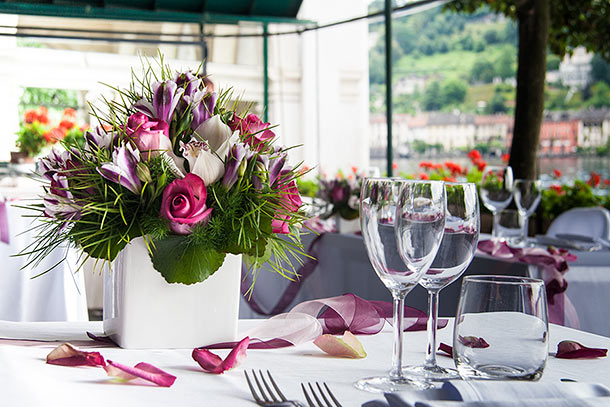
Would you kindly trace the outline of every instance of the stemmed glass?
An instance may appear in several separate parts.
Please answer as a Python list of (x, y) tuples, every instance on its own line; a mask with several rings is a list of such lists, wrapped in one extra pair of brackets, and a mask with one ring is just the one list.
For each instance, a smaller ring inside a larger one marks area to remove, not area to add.
[(492, 212), (493, 216), (492, 239), (497, 241), (498, 235), (500, 216), (500, 212), (510, 204), (512, 197), (513, 178), (512, 167), (487, 166), (483, 172), (480, 187), (481, 198), (485, 207)]
[(476, 185), (472, 183), (445, 183), (447, 205), (444, 232), (440, 246), (432, 264), (419, 282), (420, 285), (427, 289), (429, 296), (429, 305), (427, 329), (428, 333), (428, 343), (424, 365), (408, 367), (402, 370), (407, 376), (430, 381), (440, 381), (460, 378), (457, 370), (443, 368), (437, 365), (435, 352), (437, 347), (436, 342), (439, 297), (439, 293), (442, 289), (456, 280), (465, 270), (472, 260), (477, 246), (480, 226), (480, 215)]
[(540, 181), (536, 180), (516, 179), (513, 187), (515, 200), (522, 222), (522, 226), (521, 239), (524, 245), (527, 243), (528, 229), (529, 224), (528, 219), (536, 209), (541, 199), (541, 194)]
[(393, 350), (392, 367), (387, 375), (364, 378), (354, 384), (360, 389), (375, 392), (394, 392), (408, 389), (429, 387), (427, 383), (409, 379), (402, 372), (402, 340), (405, 296), (414, 287), (430, 265), (438, 249), (444, 224), (445, 204), (444, 186), (441, 181), (419, 182), (381, 178), (366, 178), (363, 183), (361, 191), (360, 216), (362, 233), (368, 255), (375, 272), (393, 296)]

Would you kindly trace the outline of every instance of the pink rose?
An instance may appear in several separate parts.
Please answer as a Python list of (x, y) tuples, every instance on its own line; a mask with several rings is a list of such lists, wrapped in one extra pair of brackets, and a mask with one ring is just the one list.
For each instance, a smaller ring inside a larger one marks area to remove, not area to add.
[(161, 120), (151, 119), (143, 113), (135, 113), (130, 116), (125, 127), (125, 131), (127, 135), (134, 143), (138, 149), (142, 154), (143, 159), (147, 160), (151, 154), (160, 151), (171, 151), (172, 147), (169, 137), (169, 127), (167, 123)]
[(289, 232), (288, 221), (291, 217), (285, 213), (290, 212), (295, 212), (302, 206), (302, 201), (297, 188), (296, 183), (293, 179), (291, 182), (283, 185), (281, 189), (281, 193), (280, 202), (281, 208), (276, 216), (272, 221), (272, 229), (273, 233), (288, 234)]
[(270, 130), (268, 130), (270, 123), (263, 123), (260, 118), (253, 114), (249, 114), (243, 119), (235, 115), (229, 125), (232, 131), (239, 130), (240, 135), (247, 136), (244, 141), (252, 147), (259, 151), (263, 149), (267, 141), (273, 139), (276, 135)]
[(212, 208), (207, 209), (206, 205), (207, 191), (203, 180), (198, 176), (189, 172), (183, 179), (177, 179), (167, 186), (163, 192), (160, 216), (170, 221), (170, 230), (177, 234), (185, 235), (190, 233), (192, 227), (207, 222), (211, 214)]

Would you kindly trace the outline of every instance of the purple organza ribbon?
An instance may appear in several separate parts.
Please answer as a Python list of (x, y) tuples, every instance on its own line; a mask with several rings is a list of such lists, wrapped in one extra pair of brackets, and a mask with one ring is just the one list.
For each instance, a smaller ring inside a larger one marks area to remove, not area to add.
[(563, 325), (567, 322), (570, 327), (578, 328), (579, 324), (576, 310), (565, 293), (568, 287), (568, 283), (563, 275), (569, 270), (568, 261), (574, 261), (578, 258), (564, 249), (520, 248), (511, 247), (505, 242), (495, 242), (491, 240), (481, 240), (478, 244), (478, 250), (493, 257), (512, 262), (520, 262), (542, 267), (548, 304), (549, 320), (552, 323)]
[(7, 203), (5, 199), (0, 202), (0, 239), (3, 243), (10, 244), (9, 226), (8, 222)]
[[(296, 345), (313, 340), (323, 334), (342, 334), (347, 330), (354, 334), (371, 335), (380, 332), (386, 322), (391, 321), (393, 308), (392, 303), (381, 301), (367, 301), (353, 294), (346, 294), (341, 296), (306, 301), (297, 305), (288, 313), (280, 314), (262, 322), (246, 334), (252, 338), (249, 345), (249, 349), (272, 349)], [(426, 313), (405, 305), (404, 331), (411, 331), (425, 330), (427, 323)], [(224, 342), (202, 347), (206, 349), (229, 349), (234, 347), (238, 342)], [(448, 320), (442, 319), (438, 321), (438, 328), (446, 327)]]

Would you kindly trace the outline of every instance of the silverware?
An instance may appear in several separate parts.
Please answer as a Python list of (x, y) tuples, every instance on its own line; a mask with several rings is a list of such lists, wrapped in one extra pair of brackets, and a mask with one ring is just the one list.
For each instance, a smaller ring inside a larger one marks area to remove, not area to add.
[(594, 244), (598, 244), (606, 248), (610, 248), (610, 240), (599, 237), (588, 236), (576, 234), (566, 233), (558, 233), (556, 236), (559, 238), (573, 241), (577, 241)]
[(251, 373), (255, 382), (259, 392), (257, 393), (247, 372), (244, 371), (248, 386), (255, 401), (259, 406), (270, 407), (306, 407), (305, 405), (295, 400), (287, 400), (279, 388), (268, 370), (266, 371), (269, 381), (273, 387), (273, 390), (265, 378), (261, 370), (258, 371), (258, 376), (254, 369)]
[[(302, 382), (301, 384), (302, 390), (309, 405), (309, 407), (342, 407), (329, 388), (325, 383), (321, 383), (329, 396), (328, 399), (320, 383), (316, 382), (315, 385), (317, 387), (318, 391), (317, 393), (311, 383), (307, 383), (309, 389), (309, 393), (306, 386)], [(330, 403), (329, 398), (335, 403), (333, 404)], [(316, 403), (313, 402), (312, 398), (314, 399)], [(320, 397), (317, 397), (319, 393)], [(323, 399), (324, 403), (321, 403)]]

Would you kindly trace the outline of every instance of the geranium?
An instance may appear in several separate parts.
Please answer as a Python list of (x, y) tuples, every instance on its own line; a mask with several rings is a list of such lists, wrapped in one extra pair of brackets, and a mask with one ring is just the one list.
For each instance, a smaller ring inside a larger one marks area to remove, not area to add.
[[(64, 242), (76, 243), (88, 256), (111, 262), (130, 240), (142, 236), (147, 243), (153, 265), (168, 282), (190, 284), (205, 280), (221, 266), (227, 253), (246, 255), (245, 259), (255, 265), (272, 262), (271, 268), (286, 276), (295, 272), (281, 260), (302, 250), (298, 237), (298, 229), (305, 218), (301, 211), (302, 202), (295, 181), (303, 171), (290, 165), (286, 148), (273, 145), (277, 140), (269, 125), (253, 114), (243, 115), (230, 109), (238, 104), (229, 100), (230, 93), (217, 94), (208, 90), (195, 72), (171, 72), (161, 63), (161, 72), (154, 72), (151, 67), (144, 70), (144, 78), (134, 78), (129, 91), (121, 91), (120, 102), (107, 103), (103, 124), (87, 131), (81, 143), (66, 137), (61, 143), (67, 150), (58, 147), (40, 161), (39, 170), (47, 183), (43, 206), (32, 206), (46, 216), (45, 229), (32, 247), (51, 247)], [(64, 121), (74, 123), (75, 111), (65, 111)], [(65, 123), (58, 128), (72, 132), (79, 127)], [(37, 259), (47, 252), (25, 249)], [(289, 234), (289, 240), (279, 239), (277, 234)]]
[(601, 181), (601, 174), (591, 171), (589, 179), (587, 180), (587, 184), (590, 186), (594, 187), (598, 187)]
[(510, 159), (510, 154), (506, 153), (504, 154), (502, 154), (501, 158), (504, 163), (508, 163), (508, 162)]
[(556, 178), (560, 178), (562, 176), (562, 172), (558, 169), (554, 169), (553, 172), (553, 177)]

